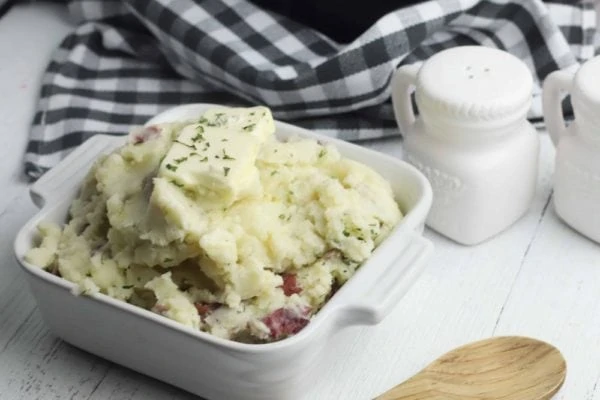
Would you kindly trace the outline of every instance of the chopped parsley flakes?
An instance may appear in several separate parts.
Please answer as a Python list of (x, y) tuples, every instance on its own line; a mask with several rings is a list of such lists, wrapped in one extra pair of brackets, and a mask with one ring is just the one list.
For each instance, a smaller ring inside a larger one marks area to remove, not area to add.
[(175, 140), (175, 143), (177, 143), (187, 147), (195, 150), (195, 147), (192, 145), (187, 144), (179, 141), (177, 140)]
[(215, 119), (211, 122), (207, 122), (207, 126), (217, 127), (225, 125), (227, 122), (227, 118), (224, 113), (215, 113)]
[(176, 164), (180, 164), (188, 159), (189, 158), (185, 156), (177, 159), (174, 159), (174, 161)]
[(226, 153), (225, 149), (222, 149), (222, 154), (223, 152), (222, 159), (225, 160), (234, 160), (236, 159), (230, 156)]

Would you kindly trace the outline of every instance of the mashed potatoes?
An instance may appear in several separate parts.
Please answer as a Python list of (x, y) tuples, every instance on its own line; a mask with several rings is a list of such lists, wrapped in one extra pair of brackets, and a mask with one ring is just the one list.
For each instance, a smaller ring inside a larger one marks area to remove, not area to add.
[(263, 107), (211, 109), (195, 121), (152, 126), (133, 132), (128, 143), (111, 154), (98, 160), (89, 173), (70, 209), (70, 219), (64, 227), (46, 223), (39, 226), (42, 241), (26, 255), (26, 260), (77, 284), (81, 292), (87, 294), (99, 292), (148, 309), (186, 325), (225, 338), (249, 342), (268, 342), (299, 332), (339, 286), (346, 282), (402, 217), (389, 185), (382, 177), (364, 165), (341, 157), (334, 147), (303, 138), (281, 143), (274, 138), (275, 126), (269, 110)]

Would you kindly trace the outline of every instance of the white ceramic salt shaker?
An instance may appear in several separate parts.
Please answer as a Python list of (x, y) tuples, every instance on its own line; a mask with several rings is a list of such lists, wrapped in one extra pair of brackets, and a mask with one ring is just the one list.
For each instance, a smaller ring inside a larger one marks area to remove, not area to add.
[[(531, 72), (521, 60), (504, 51), (478, 46), (464, 46), (446, 50), (436, 54), (423, 63), (401, 67), (396, 71), (392, 85), (392, 97), (397, 121), (404, 136), (405, 159), (424, 173), (431, 182), (433, 189), (433, 203), (426, 225), (461, 244), (477, 244), (504, 230), (521, 217), (529, 208), (535, 193), (538, 171), (539, 139), (534, 127), (525, 119), (531, 103), (533, 82)], [(415, 118), (410, 97), (414, 88), (419, 117)]]
[[(557, 214), (569, 225), (579, 232), (595, 241), (600, 243), (600, 57), (596, 57), (584, 64), (576, 74), (565, 71), (557, 71), (549, 75), (543, 85), (543, 108), (548, 132), (557, 149), (554, 179), (554, 203)], [(570, 94), (575, 120), (566, 127), (561, 106), (561, 102), (565, 94)]]

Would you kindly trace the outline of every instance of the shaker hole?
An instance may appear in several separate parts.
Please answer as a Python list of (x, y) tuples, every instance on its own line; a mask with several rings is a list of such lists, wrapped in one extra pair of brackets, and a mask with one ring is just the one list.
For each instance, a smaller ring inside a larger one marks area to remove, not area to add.
[(485, 67), (484, 72), (489, 72), (490, 70), (490, 68), (486, 68)]
[(473, 68), (471, 66), (467, 66), (466, 69), (468, 71), (469, 71)]
[(473, 79), (474, 77), (474, 75), (469, 75), (468, 77), (469, 79)]

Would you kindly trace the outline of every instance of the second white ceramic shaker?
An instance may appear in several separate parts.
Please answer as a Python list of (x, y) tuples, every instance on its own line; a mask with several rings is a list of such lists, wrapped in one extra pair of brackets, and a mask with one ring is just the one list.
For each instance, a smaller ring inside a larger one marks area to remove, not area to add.
[[(464, 46), (446, 50), (436, 54), (422, 64), (404, 66), (397, 70), (392, 83), (392, 97), (397, 121), (404, 136), (405, 159), (424, 173), (432, 183), (434, 199), (426, 225), (459, 243), (470, 245), (480, 243), (504, 230), (520, 218), (529, 208), (535, 193), (538, 171), (539, 139), (536, 131), (526, 118), (531, 103), (533, 82), (531, 73), (525, 64), (515, 56), (500, 50), (478, 46)], [(410, 95), (414, 88), (419, 117), (414, 116)]]
[[(590, 60), (583, 65), (576, 74), (566, 71), (557, 71), (549, 75), (544, 83), (543, 94), (543, 106), (547, 129), (557, 149), (554, 179), (554, 203), (557, 214), (569, 225), (579, 232), (595, 241), (600, 243), (600, 56)], [(570, 94), (575, 117), (574, 121), (566, 128), (560, 103), (565, 94)]]

